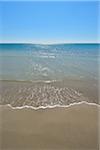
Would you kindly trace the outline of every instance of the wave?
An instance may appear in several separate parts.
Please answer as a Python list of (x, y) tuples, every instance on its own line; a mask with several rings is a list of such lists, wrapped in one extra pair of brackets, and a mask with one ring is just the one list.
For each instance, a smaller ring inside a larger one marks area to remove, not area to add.
[(67, 105), (56, 105), (50, 106), (52, 105), (42, 106), (36, 107), (32, 106), (28, 106), (28, 105), (18, 107), (14, 107), (10, 104), (2, 105), (0, 105), (0, 107), (10, 107), (12, 109), (30, 109), (37, 110), (42, 109), (46, 109), (50, 108), (48, 109), (57, 108), (67, 108), (75, 105), (79, 105), (84, 104), (94, 106), (100, 107), (100, 104), (92, 103), (90, 103), (85, 101), (81, 101), (83, 102), (79, 102), (75, 103), (77, 102)]
[[(94, 97), (92, 99), (92, 95), (89, 96), (88, 94), (86, 95), (78, 88), (70, 87), (70, 86), (68, 87), (62, 83), (55, 82), (57, 81), (55, 80), (47, 80), (43, 82), (45, 83), (39, 81), (39, 83), (35, 83), (19, 82), (3, 82), (1, 83), (2, 87), (0, 90), (0, 105), (6, 105), (10, 106), (14, 108), (32, 108), (36, 109), (36, 110), (41, 108), (45, 109), (45, 108), (64, 107), (69, 106), (74, 104), (84, 102), (84, 101), (88, 103), (94, 103), (98, 104), (99, 102), (97, 97)], [(88, 87), (86, 86), (82, 89), (85, 91), (84, 89)], [(90, 94), (92, 94), (92, 92), (90, 91), (91, 92)], [(94, 92), (93, 95), (94, 96)], [(97, 94), (96, 92), (95, 94)], [(52, 82), (54, 83), (51, 83)]]
[(5, 87), (0, 90), (2, 90), (0, 96), (1, 94), (0, 100), (0, 104), (10, 104), (15, 107), (19, 107), (27, 105), (28, 106), (37, 107), (41, 107), (41, 106), (45, 107), (49, 106), (49, 107), (57, 105), (57, 106), (61, 106), (71, 104), (75, 102), (79, 102), (84, 101), (90, 102), (90, 100), (81, 93), (78, 91), (77, 91), (74, 89), (66, 87), (57, 87), (48, 83), (52, 82), (50, 81), (46, 81), (46, 84), (35, 84), (27, 85), (19, 85), (19, 87), (14, 85), (13, 89), (9, 87), (9, 90), (8, 88), (9, 84), (5, 89)]
[(38, 55), (38, 57), (43, 58), (51, 58), (55, 59), (57, 57), (54, 55)]
[(63, 80), (24, 80), (20, 79), (16, 80), (8, 80), (4, 79), (6, 80), (0, 79), (1, 82), (23, 82), (27, 83), (25, 82), (29, 83), (27, 82), (31, 83), (29, 82), (34, 83), (50, 83), (59, 82)]

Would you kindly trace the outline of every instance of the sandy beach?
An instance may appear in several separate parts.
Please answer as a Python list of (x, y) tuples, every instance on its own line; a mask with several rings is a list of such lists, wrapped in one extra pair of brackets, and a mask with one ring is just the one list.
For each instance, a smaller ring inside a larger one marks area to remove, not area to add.
[(74, 105), (66, 108), (62, 108), (42, 109), (36, 110), (28, 108), (18, 109), (13, 109), (7, 106), (0, 106), (1, 121), (0, 126), (0, 136), (1, 146), (0, 150), (99, 150), (99, 146), (98, 129), (99, 125), (98, 116), (99, 107), (96, 105), (90, 105), (83, 103), (84, 104), (80, 104)]
[(56, 1), (51, 0), (25, 1), (26, 0), (18, 1), (2, 0), (0, 3), (0, 150), (100, 150), (100, 103), (99, 99), (100, 95), (99, 89), (100, 77), (100, 39), (98, 33), (99, 0), (85, 0), (81, 1), (77, 0), (76, 1), (72, 0), (54, 0)]

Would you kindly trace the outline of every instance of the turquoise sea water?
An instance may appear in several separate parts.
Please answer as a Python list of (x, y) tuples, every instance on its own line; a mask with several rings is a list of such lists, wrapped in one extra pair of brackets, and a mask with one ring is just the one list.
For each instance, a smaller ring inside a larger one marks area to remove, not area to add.
[(34, 81), (38, 81), (42, 80), (45, 81), (69, 79), (98, 79), (99, 57), (100, 59), (99, 50), (99, 44), (61, 44), (49, 45), (29, 44), (0, 44), (0, 80), (15, 80)]

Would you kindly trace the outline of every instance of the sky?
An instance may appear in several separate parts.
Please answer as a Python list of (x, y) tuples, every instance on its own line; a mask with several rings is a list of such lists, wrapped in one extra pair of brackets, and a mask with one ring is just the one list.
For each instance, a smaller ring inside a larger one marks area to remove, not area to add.
[(6, 2), (2, 1), (1, 3), (0, 1), (0, 42), (7, 43), (38, 43), (91, 43), (91, 42), (95, 43), (99, 41), (99, 40), (98, 33), (99, 35), (98, 26), (98, 7), (99, 3), (96, 1), (57, 1), (32, 1), (20, 2), (16, 1), (16, 2), (12, 1)]

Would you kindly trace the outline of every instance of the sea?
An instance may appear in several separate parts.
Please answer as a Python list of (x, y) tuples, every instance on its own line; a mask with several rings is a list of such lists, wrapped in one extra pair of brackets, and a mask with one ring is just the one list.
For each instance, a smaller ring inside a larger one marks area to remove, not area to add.
[(49, 45), (29, 44), (0, 44), (0, 80), (11, 80), (34, 81), (38, 81), (40, 80), (44, 81), (61, 80), (65, 78), (75, 78), (73, 79), (82, 78), (97, 79), (98, 77), (99, 59), (99, 44), (61, 44)]
[[(73, 89), (69, 89), (68, 87), (59, 87), (49, 84), (55, 82), (61, 82), (67, 80), (80, 80), (84, 81), (93, 80), (99, 80), (99, 63), (100, 61), (99, 44), (62, 44), (47, 44), (49, 45), (43, 44), (12, 44), (0, 44), (0, 81), (6, 81), (6, 83), (10, 85), (2, 85), (5, 83), (2, 83), (0, 97), (0, 104), (10, 104), (13, 106), (23, 106), (25, 105), (37, 107), (44, 106), (62, 105), (66, 105), (76, 101), (77, 98), (78, 102), (84, 101), (85, 97), (82, 97), (81, 93)], [(29, 86), (24, 83), (30, 82), (32, 84)], [(11, 85), (12, 82), (19, 82), (15, 84)], [(22, 82), (24, 85), (21, 85)], [(41, 84), (37, 83), (41, 82)], [(15, 86), (15, 90), (13, 90), (14, 88)], [(16, 84), (20, 83), (19, 85)]]

